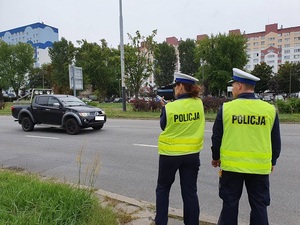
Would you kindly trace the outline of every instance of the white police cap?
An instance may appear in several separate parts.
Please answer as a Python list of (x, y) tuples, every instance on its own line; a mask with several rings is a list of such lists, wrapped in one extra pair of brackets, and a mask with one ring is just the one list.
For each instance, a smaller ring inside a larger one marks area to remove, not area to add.
[(232, 80), (228, 81), (231, 83), (235, 82), (236, 81), (243, 83), (249, 84), (251, 85), (255, 85), (257, 81), (258, 81), (261, 79), (251, 74), (236, 68), (233, 68), (233, 75)]
[(177, 72), (175, 73), (174, 74), (174, 80), (175, 84), (177, 82), (181, 83), (194, 84), (198, 81), (199, 81), (198, 79), (189, 75), (188, 75), (181, 73)]

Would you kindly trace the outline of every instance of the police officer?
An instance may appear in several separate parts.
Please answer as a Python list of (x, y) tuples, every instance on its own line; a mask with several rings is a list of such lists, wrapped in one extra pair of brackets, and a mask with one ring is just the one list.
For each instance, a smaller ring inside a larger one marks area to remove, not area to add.
[(235, 68), (233, 69), (232, 90), (234, 100), (223, 104), (218, 113), (213, 126), (212, 143), (212, 166), (216, 167), (220, 166), (219, 195), (223, 202), (222, 210), (219, 218), (218, 225), (238, 225), (238, 210), (239, 202), (242, 192), (244, 183), (247, 190), (249, 203), (251, 208), (250, 219), (250, 225), (268, 225), (267, 207), (270, 203), (269, 182), (269, 175), (273, 169), (280, 154), (281, 148), (281, 142), (278, 116), (274, 106), (266, 102), (255, 98), (254, 89), (256, 82), (260, 80), (259, 78), (241, 70)]
[(196, 83), (198, 79), (188, 75), (180, 73), (174, 73), (175, 82), (174, 86), (174, 95), (176, 100), (165, 105), (161, 100), (163, 106), (160, 118), (160, 124), (162, 131), (158, 140), (159, 166), (156, 194), (156, 214), (155, 221), (156, 225), (167, 225), (168, 221), (169, 193), (172, 185), (175, 179), (175, 174), (179, 169), (181, 191), (183, 202), (184, 223), (187, 225), (199, 225), (199, 215), (200, 211), (197, 193), (197, 180), (200, 163), (199, 153), (203, 147), (204, 132), (205, 122), (203, 104), (199, 97), (201, 89)]

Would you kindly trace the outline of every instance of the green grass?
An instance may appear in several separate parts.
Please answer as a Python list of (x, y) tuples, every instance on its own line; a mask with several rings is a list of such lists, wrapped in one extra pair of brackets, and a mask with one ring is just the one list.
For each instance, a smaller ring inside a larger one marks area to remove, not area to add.
[[(133, 111), (133, 109), (130, 103), (126, 103), (126, 111), (123, 111), (123, 107), (122, 103), (100, 103), (96, 104), (96, 105), (105, 111), (108, 118), (117, 118), (138, 119), (159, 119), (160, 113), (160, 111), (150, 112), (141, 112)], [(300, 123), (300, 114), (279, 114), (279, 116), (280, 122), (285, 123)], [(0, 110), (0, 115), (11, 115), (11, 109), (12, 103), (6, 103), (4, 110)], [(216, 113), (205, 113), (206, 121), (214, 121), (215, 117), (216, 117)]]
[(99, 203), (98, 199), (91, 192), (64, 184), (41, 180), (35, 176), (22, 173), (18, 173), (14, 171), (0, 170), (0, 210), (1, 214), (0, 219), (0, 224), (21, 225), (41, 224), (46, 225), (66, 225), (64, 224), (73, 225), (113, 225), (117, 224), (117, 216), (108, 208), (102, 208)]

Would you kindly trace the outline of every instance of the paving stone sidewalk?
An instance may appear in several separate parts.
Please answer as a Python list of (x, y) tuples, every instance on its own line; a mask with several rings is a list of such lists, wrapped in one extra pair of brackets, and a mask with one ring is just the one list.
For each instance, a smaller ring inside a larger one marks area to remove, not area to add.
[[(117, 214), (118, 213), (124, 215), (124, 221), (127, 218), (128, 221), (120, 222), (120, 225), (155, 225), (154, 221), (155, 213), (155, 204), (136, 200), (135, 199), (123, 196), (113, 193), (102, 190), (97, 190), (95, 193), (99, 196), (100, 201), (103, 206), (111, 206)], [(182, 210), (171, 208), (169, 210), (169, 225), (183, 225)], [(215, 223), (210, 222), (213, 218), (207, 218), (206, 220), (207, 222), (202, 221), (198, 224), (203, 225), (215, 225)]]

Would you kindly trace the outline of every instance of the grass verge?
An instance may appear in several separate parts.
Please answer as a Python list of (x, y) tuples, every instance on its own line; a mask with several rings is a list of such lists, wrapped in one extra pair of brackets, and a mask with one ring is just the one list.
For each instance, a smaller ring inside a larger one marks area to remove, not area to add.
[(26, 174), (13, 171), (1, 170), (0, 173), (0, 209), (1, 215), (0, 220), (0, 224), (21, 225), (29, 224), (66, 225), (64, 224), (73, 225), (117, 225), (117, 215), (108, 208), (101, 207), (97, 198), (91, 192), (64, 184), (48, 181), (42, 181), (36, 176), (30, 174)]
[[(126, 111), (123, 111), (123, 107), (122, 103), (99, 103), (98, 102), (97, 107), (99, 107), (105, 111), (108, 118), (112, 118), (143, 119), (159, 119), (160, 115), (160, 111), (150, 112), (141, 112), (133, 111), (133, 109), (130, 103), (126, 103)], [(280, 122), (285, 123), (300, 123), (300, 114), (279, 114), (279, 116)], [(11, 108), (12, 104), (11, 102), (7, 102), (4, 109), (0, 111), (0, 115), (11, 115)], [(216, 117), (216, 113), (205, 113), (206, 122), (207, 121), (214, 121), (215, 117)]]

